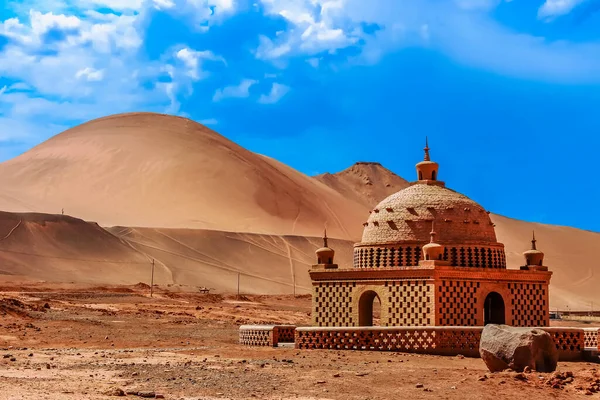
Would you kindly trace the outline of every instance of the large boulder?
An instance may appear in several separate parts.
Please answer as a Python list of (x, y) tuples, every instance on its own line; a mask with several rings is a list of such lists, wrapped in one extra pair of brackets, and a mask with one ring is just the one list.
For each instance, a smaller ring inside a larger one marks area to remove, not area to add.
[(558, 352), (550, 334), (541, 329), (512, 327), (505, 325), (488, 324), (483, 329), (479, 349), (481, 357), (491, 372), (496, 372), (510, 369), (521, 372), (527, 367), (540, 372), (551, 372), (555, 370), (558, 362)]

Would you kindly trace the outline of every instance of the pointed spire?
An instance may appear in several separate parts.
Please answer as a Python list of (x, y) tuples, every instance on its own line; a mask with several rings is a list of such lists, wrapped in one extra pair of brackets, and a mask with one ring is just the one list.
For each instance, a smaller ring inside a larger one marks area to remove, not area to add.
[(435, 241), (434, 239), (436, 235), (435, 228), (435, 220), (432, 220), (432, 226), (430, 234), (430, 243), (435, 243)]
[(533, 235), (532, 236), (532, 250), (537, 250), (536, 247), (535, 231), (532, 231)]
[(324, 232), (323, 240), (324, 246), (322, 247), (328, 247), (327, 236), (326, 232), (326, 228), (325, 227)]
[(425, 154), (424, 157), (424, 161), (430, 161), (429, 149), (428, 144), (428, 138), (426, 135), (426, 145), (424, 149)]

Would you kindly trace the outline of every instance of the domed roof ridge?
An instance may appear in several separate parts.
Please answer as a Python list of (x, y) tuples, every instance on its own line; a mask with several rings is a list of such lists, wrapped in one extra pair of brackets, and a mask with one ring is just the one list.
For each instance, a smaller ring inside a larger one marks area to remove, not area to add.
[(438, 238), (443, 243), (474, 243), (487, 244), (496, 243), (496, 238), (494, 226), (486, 210), (474, 200), (455, 190), (431, 181), (418, 181), (382, 200), (371, 212), (363, 232), (362, 243), (429, 242), (430, 223), (434, 219), (440, 221)]

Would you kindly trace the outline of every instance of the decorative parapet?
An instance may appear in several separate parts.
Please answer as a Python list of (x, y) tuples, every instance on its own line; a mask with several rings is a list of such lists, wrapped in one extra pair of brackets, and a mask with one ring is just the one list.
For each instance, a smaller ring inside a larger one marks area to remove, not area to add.
[[(383, 351), (392, 351), (440, 355), (456, 355), (461, 354), (465, 356), (479, 357), (479, 344), (483, 327), (328, 327), (297, 327), (296, 332), (296, 341), (295, 345), (297, 349), (337, 349)], [(559, 361), (577, 360), (582, 358), (584, 347), (584, 330), (579, 328), (558, 328), (540, 327), (552, 336), (559, 353)]]
[(585, 348), (600, 350), (600, 328), (584, 328), (584, 334)]
[(242, 325), (239, 329), (239, 342), (241, 345), (252, 346), (260, 346), (277, 347), (279, 343), (294, 343), (295, 331), (296, 327), (292, 325)]
[(580, 328), (546, 327), (541, 328), (542, 329), (549, 333), (553, 338), (557, 349), (559, 353), (559, 361), (569, 361), (581, 359), (585, 345), (584, 336), (584, 330)]
[[(281, 343), (295, 343), (296, 349), (321, 349), (387, 351), (441, 355), (461, 355), (479, 358), (479, 345), (483, 328), (479, 326), (475, 327), (454, 326), (436, 327), (429, 326), (425, 327), (298, 327), (291, 325), (242, 325), (239, 329), (239, 341), (240, 345), (277, 347)], [(584, 349), (600, 349), (600, 328), (593, 328), (540, 327), (552, 336), (559, 353), (559, 361), (578, 360), (582, 358)]]
[(345, 328), (327, 327), (296, 328), (296, 349), (337, 349), (360, 350), (393, 351), (428, 354), (449, 355), (461, 355), (477, 357), (481, 332), (481, 327), (351, 327)]

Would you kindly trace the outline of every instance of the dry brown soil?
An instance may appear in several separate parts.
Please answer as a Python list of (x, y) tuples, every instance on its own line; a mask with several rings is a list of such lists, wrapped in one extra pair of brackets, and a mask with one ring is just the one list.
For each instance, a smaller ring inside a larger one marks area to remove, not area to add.
[(301, 351), (290, 348), (251, 348), (238, 345), (237, 327), (247, 323), (309, 323), (310, 298), (287, 296), (250, 296), (237, 301), (235, 296), (205, 295), (194, 293), (172, 293), (159, 289), (150, 299), (147, 286), (96, 287), (39, 284), (21, 285), (10, 283), (0, 287), (0, 399), (109, 399), (121, 393), (133, 399), (143, 396), (171, 399), (389, 399), (393, 398), (426, 399), (533, 399), (598, 397), (584, 394), (600, 377), (598, 364), (560, 362), (558, 372), (573, 372), (574, 378), (563, 381), (560, 388), (551, 388), (551, 374), (528, 373), (525, 380), (517, 378), (515, 373), (487, 374), (482, 360), (473, 358), (425, 356), (396, 353), (346, 351)]

